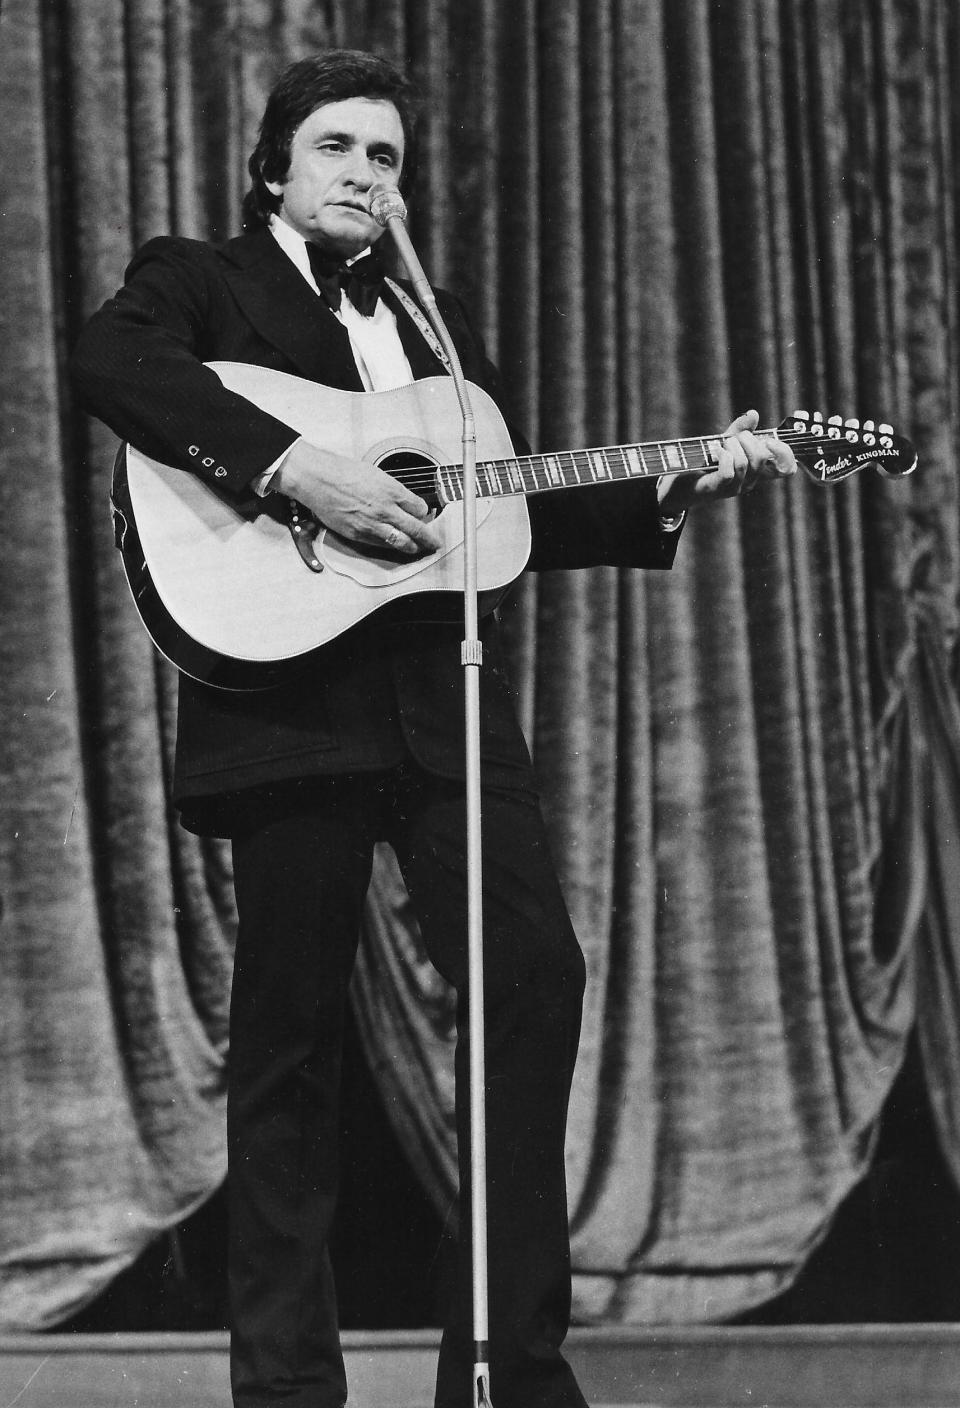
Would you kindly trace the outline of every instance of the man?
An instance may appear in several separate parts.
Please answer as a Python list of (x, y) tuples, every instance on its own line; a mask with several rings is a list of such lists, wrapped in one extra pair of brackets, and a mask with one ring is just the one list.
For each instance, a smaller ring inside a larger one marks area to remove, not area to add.
[[(237, 1408), (332, 1408), (346, 1399), (327, 1242), (336, 1194), (339, 1066), (344, 1007), (374, 843), (386, 839), (396, 852), (432, 961), (458, 992), (457, 1104), (463, 1204), (469, 1202), (461, 625), (429, 621), (412, 609), (397, 622), (371, 618), (327, 646), (291, 683), (240, 695), (181, 678), (174, 798), (187, 828), (232, 838), (239, 925), (232, 1003), (228, 1115), (233, 1389)], [(226, 389), (203, 362), (220, 359), (263, 365), (344, 390), (385, 390), (444, 370), (405, 304), (359, 260), (383, 233), (368, 212), (373, 184), (409, 186), (415, 162), (415, 102), (408, 80), (388, 62), (356, 51), (335, 51), (292, 65), (271, 93), (253, 156), (244, 235), (218, 248), (183, 239), (155, 239), (132, 261), (124, 286), (90, 322), (76, 350), (76, 380), (85, 404), (121, 436), (152, 457), (197, 475), (246, 514), (271, 493), (295, 499), (343, 538), (414, 557), (434, 550), (438, 529), (422, 500), (374, 465), (330, 452)], [(563, 1157), (566, 1110), (578, 1039), (584, 968), (549, 857), (533, 776), (502, 667), (495, 618), (482, 621), (481, 742), (483, 785), (491, 1384), (498, 1408), (578, 1408), (584, 1399), (560, 1351), (570, 1313), (570, 1267)], [(533, 568), (602, 564), (670, 567), (686, 507), (794, 471), (788, 447), (754, 438), (752, 413), (730, 426), (716, 469), (706, 475), (545, 494), (530, 500)], [(437, 1404), (447, 1408), (473, 1403), (470, 1249), (466, 1237), (438, 1365)], [(499, 399), (499, 380), (458, 301), (441, 293), (438, 299), (469, 378)]]

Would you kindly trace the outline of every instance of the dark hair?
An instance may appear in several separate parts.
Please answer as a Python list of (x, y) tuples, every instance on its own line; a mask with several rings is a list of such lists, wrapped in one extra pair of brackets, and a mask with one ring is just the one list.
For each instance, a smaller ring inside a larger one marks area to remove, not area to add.
[(416, 171), (419, 100), (415, 87), (402, 70), (384, 58), (359, 50), (338, 49), (324, 52), (293, 63), (283, 72), (269, 95), (260, 126), (258, 141), (247, 163), (252, 184), (243, 201), (243, 225), (248, 228), (267, 223), (280, 206), (280, 199), (267, 188), (267, 181), (283, 181), (289, 170), (292, 140), (299, 126), (320, 106), (356, 97), (390, 100), (397, 109), (403, 129), (406, 149), (399, 185), (402, 192), (408, 192)]

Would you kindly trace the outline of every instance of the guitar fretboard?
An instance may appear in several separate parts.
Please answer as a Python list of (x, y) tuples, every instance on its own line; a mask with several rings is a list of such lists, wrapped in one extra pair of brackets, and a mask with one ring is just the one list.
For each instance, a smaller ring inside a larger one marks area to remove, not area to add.
[[(558, 488), (597, 484), (679, 472), (706, 472), (715, 466), (720, 446), (718, 439), (688, 438), (494, 460), (480, 462), (476, 468), (477, 495), (482, 498), (522, 495)], [(437, 473), (444, 502), (456, 502), (463, 498), (463, 471), (459, 464), (438, 467)], [(771, 432), (757, 430), (758, 437)]]

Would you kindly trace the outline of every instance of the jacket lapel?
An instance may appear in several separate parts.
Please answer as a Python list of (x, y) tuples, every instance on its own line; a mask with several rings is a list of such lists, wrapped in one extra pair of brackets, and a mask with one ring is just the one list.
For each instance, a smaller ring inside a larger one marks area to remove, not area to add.
[[(363, 391), (363, 385), (357, 369), (346, 330), (323, 301), (315, 295), (266, 227), (241, 236), (220, 247), (224, 276), (245, 318), (258, 332), (296, 366), (302, 376), (343, 390)], [(387, 288), (382, 296), (396, 316), (399, 335), (415, 379), (443, 374), (445, 370), (400, 302)]]
[(343, 325), (309, 287), (266, 227), (230, 241), (220, 248), (224, 276), (243, 315), (259, 335), (282, 352), (305, 378), (345, 390), (362, 391), (363, 387)]

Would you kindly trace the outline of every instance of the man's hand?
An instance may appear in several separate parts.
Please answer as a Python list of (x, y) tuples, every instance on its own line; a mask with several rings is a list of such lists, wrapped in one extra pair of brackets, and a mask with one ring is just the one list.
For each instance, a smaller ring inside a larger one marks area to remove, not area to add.
[(682, 474), (661, 476), (658, 481), (658, 501), (663, 517), (672, 517), (699, 503), (733, 497), (753, 489), (758, 482), (789, 477), (796, 472), (797, 466), (791, 447), (776, 437), (759, 439), (754, 433), (759, 420), (758, 413), (752, 409), (735, 419), (720, 439), (716, 468), (702, 475)]
[(301, 440), (295, 443), (273, 480), (270, 487), (299, 502), (325, 526), (349, 540), (412, 556), (427, 554), (439, 547), (439, 535), (429, 520), (431, 512), (426, 503), (394, 477), (371, 464), (326, 451)]

